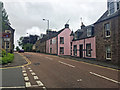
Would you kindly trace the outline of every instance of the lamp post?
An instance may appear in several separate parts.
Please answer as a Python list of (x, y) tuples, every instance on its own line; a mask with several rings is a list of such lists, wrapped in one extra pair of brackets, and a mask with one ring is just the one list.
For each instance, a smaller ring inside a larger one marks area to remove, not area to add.
[(49, 20), (45, 19), (43, 19), (43, 21), (47, 21), (48, 25), (48, 31), (49, 29)]

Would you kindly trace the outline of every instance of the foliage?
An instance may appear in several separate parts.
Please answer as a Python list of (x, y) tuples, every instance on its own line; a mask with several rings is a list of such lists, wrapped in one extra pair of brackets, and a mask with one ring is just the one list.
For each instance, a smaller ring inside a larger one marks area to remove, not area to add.
[(28, 43), (24, 45), (24, 51), (28, 52), (33, 50), (32, 49), (33, 44), (30, 44)]
[(19, 37), (21, 38), (17, 41), (19, 46), (23, 47), (22, 48), (22, 50), (24, 45), (23, 41), (24, 37)]
[(7, 56), (2, 57), (2, 64), (12, 63), (11, 62), (13, 61), (14, 57), (14, 55), (10, 53), (8, 53)]
[(19, 51), (20, 49), (17, 45), (16, 47), (16, 51)]
[(14, 54), (8, 53), (7, 55), (6, 52), (4, 49), (1, 49), (0, 50), (2, 50), (2, 57), (0, 57), (0, 64), (6, 64), (12, 62), (14, 58)]
[(6, 56), (6, 51), (5, 50), (0, 48), (1, 53), (0, 51), (2, 57)]

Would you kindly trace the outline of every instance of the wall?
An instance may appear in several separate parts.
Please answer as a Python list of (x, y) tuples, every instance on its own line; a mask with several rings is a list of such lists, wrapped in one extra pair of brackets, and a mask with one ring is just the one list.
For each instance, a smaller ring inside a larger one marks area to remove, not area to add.
[[(57, 37), (53, 37), (55, 38), (52, 38), (46, 41), (46, 53), (55, 54), (57, 54)], [(56, 40), (56, 42), (55, 42), (51, 44), (50, 45), (50, 40)], [(50, 53), (50, 48), (52, 48), (52, 53)]]
[[(58, 55), (60, 55), (60, 47), (64, 47), (64, 54), (62, 55), (70, 55), (70, 38), (71, 30), (69, 28), (65, 28), (58, 36)], [(64, 37), (64, 44), (60, 44), (60, 37)]]
[[(105, 45), (111, 45), (112, 55), (111, 61), (114, 63), (118, 63), (118, 55), (119, 57), (118, 53), (118, 49), (120, 44), (119, 39), (120, 35), (119, 37), (120, 33), (118, 36), (119, 31), (118, 26), (120, 25), (120, 21), (119, 24), (118, 22), (120, 19), (120, 15), (119, 17), (115, 17), (111, 19), (105, 21), (95, 24), (95, 28), (96, 42), (96, 58), (97, 60), (106, 61), (106, 56)], [(109, 38), (105, 38), (104, 33), (104, 24), (109, 22), (110, 23), (111, 37)]]
[[(73, 52), (74, 46), (75, 45), (77, 45), (77, 57), (81, 57), (78, 55), (80, 54), (79, 51), (79, 45), (82, 44), (83, 45), (83, 49), (86, 49), (86, 44), (92, 43), (91, 44), (91, 49), (92, 49), (91, 53), (91, 57), (86, 56), (86, 51), (83, 51), (83, 57), (88, 58), (96, 58), (96, 46), (95, 41), (96, 43), (96, 38), (95, 37), (91, 37), (91, 38), (82, 39), (82, 40), (73, 41), (72, 44), (72, 56), (74, 56), (74, 50)], [(84, 41), (84, 40), (85, 40), (86, 41)], [(85, 45), (84, 43), (85, 42)]]

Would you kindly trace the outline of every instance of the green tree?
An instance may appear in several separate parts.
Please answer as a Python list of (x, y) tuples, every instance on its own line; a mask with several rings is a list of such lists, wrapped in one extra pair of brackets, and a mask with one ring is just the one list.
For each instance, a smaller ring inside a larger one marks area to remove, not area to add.
[(19, 51), (20, 49), (17, 45), (16, 47), (16, 51)]
[(24, 51), (28, 52), (32, 51), (32, 48), (33, 44), (28, 43), (24, 45)]
[(20, 37), (19, 41), (18, 39), (17, 41), (19, 46), (23, 49), (24, 49), (24, 45), (23, 41), (24, 37)]

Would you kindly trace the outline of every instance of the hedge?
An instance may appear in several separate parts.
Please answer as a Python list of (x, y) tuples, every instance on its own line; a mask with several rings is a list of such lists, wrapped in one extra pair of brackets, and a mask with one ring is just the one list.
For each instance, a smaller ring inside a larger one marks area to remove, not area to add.
[(6, 51), (2, 49), (2, 57), (0, 57), (0, 64), (4, 64), (11, 63), (12, 62), (14, 58), (14, 54), (8, 53), (6, 56)]

